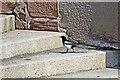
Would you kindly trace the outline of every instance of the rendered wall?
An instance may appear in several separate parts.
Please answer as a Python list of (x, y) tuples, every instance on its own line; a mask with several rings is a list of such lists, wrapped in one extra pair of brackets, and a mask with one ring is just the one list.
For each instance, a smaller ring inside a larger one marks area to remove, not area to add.
[[(119, 31), (120, 33), (119, 24), (119, 6), (119, 2), (75, 2), (71, 1), (73, 2), (60, 2), (59, 5), (59, 9), (61, 20), (61, 27), (67, 29), (68, 33), (68, 35), (76, 39), (81, 40), (90, 44), (101, 46), (111, 46), (115, 47), (115, 46), (119, 47), (118, 42), (120, 42), (119, 37)], [(112, 43), (116, 42), (115, 43), (115, 44)]]

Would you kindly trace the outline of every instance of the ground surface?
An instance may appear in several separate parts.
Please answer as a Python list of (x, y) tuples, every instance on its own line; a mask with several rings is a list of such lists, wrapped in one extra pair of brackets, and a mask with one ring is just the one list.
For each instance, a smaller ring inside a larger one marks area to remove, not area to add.
[(92, 71), (80, 72), (68, 74), (61, 75), (48, 77), (51, 78), (118, 78), (119, 75), (120, 77), (119, 70), (120, 69), (107, 68), (105, 69), (98, 70)]

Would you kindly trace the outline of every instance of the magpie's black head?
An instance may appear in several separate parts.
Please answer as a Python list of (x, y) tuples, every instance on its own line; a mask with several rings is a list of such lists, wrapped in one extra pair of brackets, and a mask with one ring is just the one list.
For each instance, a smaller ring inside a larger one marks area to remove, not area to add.
[(62, 42), (64, 46), (65, 41), (67, 41), (67, 38), (65, 36), (61, 36)]
[(65, 36), (61, 36), (62, 40), (65, 41), (67, 40)]

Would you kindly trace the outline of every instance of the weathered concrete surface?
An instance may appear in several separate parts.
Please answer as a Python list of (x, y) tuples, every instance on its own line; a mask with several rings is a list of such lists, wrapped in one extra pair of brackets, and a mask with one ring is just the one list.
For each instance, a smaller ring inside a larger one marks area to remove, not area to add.
[(2, 52), (0, 54), (0, 59), (5, 58), (7, 58), (22, 54), (28, 54), (37, 52), (41, 51), (48, 50), (60, 47), (62, 47), (62, 45), (61, 40), (59, 36), (64, 35), (66, 34), (62, 33), (54, 32), (40, 31), (42, 32), (37, 31), (33, 31), (19, 30), (14, 30), (16, 31), (12, 31), (8, 33), (2, 35), (2, 43), (0, 49)]
[[(118, 73), (118, 69), (115, 69), (107, 68), (105, 69), (96, 70), (92, 71), (80, 72), (76, 73), (66, 74), (54, 76), (48, 77), (49, 78), (87, 78), (87, 79), (84, 80), (86, 80), (89, 78), (96, 78), (98, 78), (94, 80), (100, 80), (98, 79), (103, 80), (108, 80), (104, 78), (110, 78), (110, 79), (111, 80), (111, 78), (117, 78), (119, 77)], [(112, 80), (116, 80), (118, 79), (114, 79)], [(91, 80), (93, 79), (89, 79)]]
[[(64, 1), (59, 3), (59, 11), (61, 19), (60, 25), (62, 28), (66, 28), (68, 31), (68, 35), (74, 38), (79, 39), (85, 41), (83, 40), (87, 37), (96, 38), (96, 39), (100, 38), (100, 39), (112, 42), (120, 42), (119, 35), (120, 30), (119, 27), (118, 23), (119, 19), (119, 13), (118, 15), (119, 9), (119, 2), (113, 2), (109, 1), (105, 2), (103, 1), (99, 2), (95, 1), (96, 2), (83, 1), (73, 2), (75, 1), (67, 2)], [(94, 41), (93, 40), (93, 44), (96, 44), (98, 43), (94, 43)], [(98, 45), (100, 45), (105, 43), (100, 42), (102, 43)]]
[(106, 50), (106, 63), (107, 67), (111, 67), (120, 66), (120, 51), (118, 50)]
[(3, 78), (38, 78), (48, 76), (62, 74), (68, 73), (81, 71), (92, 70), (104, 68), (106, 67), (106, 53), (101, 51), (81, 49), (75, 49), (75, 51), (77, 52), (73, 53), (70, 52), (66, 54), (62, 54), (64, 49), (65, 48), (63, 48), (56, 51), (56, 50), (52, 52), (47, 52), (42, 55), (41, 54), (41, 53), (36, 54), (32, 55), (26, 56), (25, 55), (12, 58), (8, 59), (6, 59), (2, 60), (3, 64), (0, 66), (4, 67), (2, 68)]
[(0, 34), (11, 31), (15, 30), (15, 16), (13, 15), (0, 15)]

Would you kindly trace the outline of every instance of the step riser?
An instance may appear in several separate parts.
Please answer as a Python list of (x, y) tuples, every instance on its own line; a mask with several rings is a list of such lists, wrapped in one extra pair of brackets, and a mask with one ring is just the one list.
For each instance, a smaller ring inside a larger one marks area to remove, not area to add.
[(0, 27), (1, 26), (0, 30), (0, 34), (11, 31), (15, 30), (15, 16), (13, 15), (0, 15), (0, 25), (1, 23)]
[(57, 58), (52, 60), (41, 61), (28, 63), (19, 65), (15, 65), (7, 66), (2, 69), (2, 70), (3, 75), (4, 73), (3, 78), (36, 78), (54, 75), (63, 74), (68, 73), (81, 71), (92, 70), (98, 69), (105, 68), (106, 64), (105, 61), (106, 63), (106, 54), (104, 53), (94, 54), (96, 53), (91, 54), (90, 52), (90, 55), (82, 56), (71, 57), (70, 59), (70, 57), (66, 58), (60, 58), (62, 59)]

